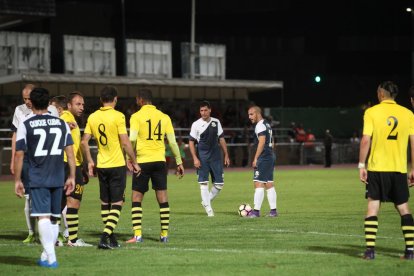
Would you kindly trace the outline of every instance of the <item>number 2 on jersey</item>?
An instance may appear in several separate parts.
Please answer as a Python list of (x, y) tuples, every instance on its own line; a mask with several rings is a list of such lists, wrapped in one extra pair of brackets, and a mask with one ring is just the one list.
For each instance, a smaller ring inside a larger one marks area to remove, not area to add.
[(146, 121), (148, 124), (148, 136), (147, 140), (153, 140), (152, 135), (157, 136), (157, 139), (155, 140), (161, 140), (162, 133), (161, 130), (161, 120), (159, 120), (153, 132), (152, 131), (152, 123), (150, 119)]
[(397, 130), (396, 132), (395, 130), (398, 124), (398, 119), (396, 117), (392, 116), (391, 116), (387, 118), (387, 124), (388, 126), (392, 126), (392, 128), (388, 136), (387, 135), (387, 140), (397, 140), (398, 134)]

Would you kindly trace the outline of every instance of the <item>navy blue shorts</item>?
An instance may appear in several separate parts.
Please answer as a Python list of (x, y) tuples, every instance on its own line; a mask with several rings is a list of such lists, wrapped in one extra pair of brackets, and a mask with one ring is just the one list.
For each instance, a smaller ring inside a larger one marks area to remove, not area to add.
[(209, 174), (211, 174), (211, 182), (217, 185), (222, 185), (224, 184), (224, 180), (223, 165), (222, 160), (200, 160), (201, 166), (201, 168), (197, 170), (198, 178), (198, 183), (208, 183), (209, 181)]
[(31, 188), (31, 195), (32, 207), (31, 216), (36, 217), (43, 216), (47, 216), (60, 217), (61, 211), (61, 202), (63, 190), (63, 187), (55, 187), (53, 188)]
[(273, 182), (274, 178), (274, 172), (275, 160), (270, 159), (266, 160), (260, 160), (260, 158), (257, 162), (256, 166), (257, 166), (254, 170), (254, 174), (253, 181), (262, 183)]

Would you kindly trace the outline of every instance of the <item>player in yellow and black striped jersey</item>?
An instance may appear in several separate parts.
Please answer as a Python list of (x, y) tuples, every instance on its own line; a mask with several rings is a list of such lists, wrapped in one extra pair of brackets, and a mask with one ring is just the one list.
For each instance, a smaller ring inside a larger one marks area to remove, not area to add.
[[(83, 113), (85, 104), (83, 95), (80, 92), (77, 91), (70, 93), (68, 97), (62, 96), (57, 96), (52, 98), (51, 102), (57, 109), (61, 118), (70, 126), (72, 138), (74, 143), (73, 146), (76, 164), (76, 171), (75, 180), (76, 182), (74, 191), (70, 195), (65, 197), (62, 201), (64, 210), (62, 212), (63, 220), (68, 229), (67, 228), (68, 240), (68, 246), (91, 246), (91, 245), (78, 238), (79, 218), (79, 211), (85, 184), (83, 180), (82, 168), (83, 162), (83, 156), (80, 145), (81, 139), (81, 134), (79, 126), (76, 119), (81, 117)], [(65, 167), (65, 175), (68, 175), (67, 157), (65, 153), (64, 157)]]
[(139, 175), (141, 169), (135, 160), (135, 155), (127, 134), (125, 119), (125, 115), (114, 109), (117, 102), (117, 90), (113, 87), (107, 86), (102, 89), (100, 99), (103, 106), (89, 116), (82, 140), (81, 144), (88, 161), (88, 168), (90, 176), (94, 175), (95, 164), (91, 156), (89, 145), (90, 138), (94, 135), (98, 148), (97, 163), (96, 167), (100, 186), (101, 212), (102, 219), (105, 225), (98, 248), (103, 249), (111, 249), (119, 246), (113, 233), (118, 223), (124, 200), (124, 196), (126, 183), (126, 164), (123, 152), (124, 150), (132, 161), (128, 164), (128, 168)]
[(164, 139), (167, 138), (171, 149), (175, 157), (177, 166), (177, 175), (182, 177), (184, 173), (184, 169), (179, 151), (170, 117), (157, 109), (152, 103), (152, 94), (150, 90), (146, 89), (142, 89), (138, 91), (137, 102), (141, 109), (132, 115), (130, 121), (130, 139), (136, 150), (137, 161), (142, 169), (142, 173), (138, 176), (133, 177), (132, 186), (132, 220), (134, 233), (134, 237), (126, 242), (129, 243), (142, 242), (142, 202), (144, 195), (149, 190), (149, 179), (152, 183), (152, 187), (155, 191), (160, 210), (161, 231), (160, 238), (161, 242), (168, 242), (168, 233), (170, 212), (167, 193), (167, 171), (165, 155), (165, 146)]
[[(397, 104), (394, 99), (398, 93), (398, 87), (393, 83), (388, 81), (380, 84), (377, 90), (377, 95), (380, 103), (366, 110), (364, 116), (363, 136), (361, 140), (359, 162), (358, 166), (361, 181), (366, 184), (366, 197), (368, 201), (368, 206), (365, 221), (366, 250), (362, 258), (370, 260), (375, 258), (375, 250), (376, 235), (378, 228), (378, 215), (381, 202), (392, 201), (401, 216), (401, 226), (405, 240), (405, 252), (402, 258), (412, 260), (414, 245), (414, 221), (408, 205), (409, 193), (407, 178), (407, 149), (409, 140), (411, 147), (411, 159), (414, 159), (414, 116), (411, 111)], [(414, 161), (412, 161), (411, 171), (408, 176), (410, 182), (414, 182)], [(366, 170), (365, 164), (369, 151), (368, 165)]]

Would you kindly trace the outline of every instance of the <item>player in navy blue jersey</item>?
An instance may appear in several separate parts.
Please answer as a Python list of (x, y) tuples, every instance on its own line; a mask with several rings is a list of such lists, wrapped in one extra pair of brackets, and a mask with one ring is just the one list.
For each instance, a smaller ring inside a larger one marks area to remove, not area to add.
[(249, 217), (255, 218), (260, 216), (260, 211), (264, 196), (264, 190), (266, 189), (268, 201), (270, 206), (270, 210), (269, 217), (276, 217), (278, 214), (276, 208), (277, 195), (273, 183), (273, 175), (275, 163), (275, 155), (273, 151), (274, 143), (273, 144), (272, 130), (269, 122), (263, 118), (261, 108), (257, 106), (249, 108), (248, 113), (249, 119), (255, 126), (254, 144), (256, 148), (256, 152), (251, 166), (254, 168), (254, 179), (253, 179), (255, 188), (254, 201), (254, 208)]
[[(220, 147), (224, 155), (224, 165), (229, 166), (230, 162), (228, 154), (227, 147), (224, 137), (222, 126), (219, 120), (210, 116), (211, 112), (211, 107), (209, 101), (204, 101), (200, 103), (200, 112), (201, 118), (194, 122), (191, 127), (189, 145), (190, 151), (193, 158), (194, 166), (197, 170), (198, 176), (198, 182), (200, 185), (202, 204), (208, 216), (215, 216), (211, 206), (211, 202), (219, 193), (222, 189), (224, 184), (223, 169), (223, 161)], [(209, 174), (211, 174), (211, 178), (213, 185), (210, 191), (208, 186), (209, 180)]]
[[(72, 145), (73, 141), (71, 136), (69, 127), (64, 121), (49, 114), (47, 110), (49, 99), (49, 94), (47, 90), (43, 88), (34, 88), (30, 94), (30, 98), (33, 114), (29, 116), (19, 124), (16, 135), (15, 172), (15, 192), (18, 197), (23, 197), (25, 192), (21, 177), (24, 155), (28, 157), (29, 165), (30, 193), (32, 200), (32, 209), (31, 216), (38, 218), (38, 227), (43, 250), (40, 258), (38, 264), (43, 267), (56, 268), (58, 265), (56, 260), (55, 247), (59, 229), (57, 220), (60, 216), (60, 212), (63, 189), (66, 189), (67, 196), (73, 191), (75, 183), (75, 159)], [(63, 155), (66, 151), (70, 168), (69, 176), (65, 183)]]

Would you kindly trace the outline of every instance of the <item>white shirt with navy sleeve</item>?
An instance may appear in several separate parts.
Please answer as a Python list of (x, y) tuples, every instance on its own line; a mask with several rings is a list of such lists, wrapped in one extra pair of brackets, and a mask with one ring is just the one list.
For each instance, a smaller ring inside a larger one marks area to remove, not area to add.
[(223, 130), (220, 122), (217, 118), (210, 117), (209, 122), (205, 121), (201, 118), (194, 122), (191, 127), (190, 136), (190, 140), (197, 143), (197, 150), (200, 160), (221, 160), (221, 154), (219, 144), (219, 138), (224, 137)]

